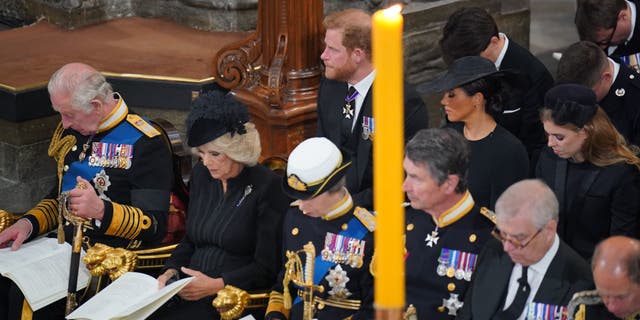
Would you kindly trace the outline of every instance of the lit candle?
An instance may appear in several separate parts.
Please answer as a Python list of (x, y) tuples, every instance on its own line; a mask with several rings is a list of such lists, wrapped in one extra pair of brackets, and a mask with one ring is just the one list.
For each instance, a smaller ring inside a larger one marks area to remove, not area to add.
[(403, 119), (403, 58), (402, 41), (403, 19), (400, 5), (395, 5), (387, 9), (376, 12), (372, 18), (372, 57), (376, 73), (376, 79), (373, 88), (373, 113), (375, 121), (374, 152), (374, 209), (377, 213), (377, 219), (375, 235), (375, 295), (376, 319), (398, 319), (405, 302), (404, 243), (404, 211), (400, 204), (404, 201), (404, 195), (402, 190), (403, 174), (402, 162), (404, 154)]

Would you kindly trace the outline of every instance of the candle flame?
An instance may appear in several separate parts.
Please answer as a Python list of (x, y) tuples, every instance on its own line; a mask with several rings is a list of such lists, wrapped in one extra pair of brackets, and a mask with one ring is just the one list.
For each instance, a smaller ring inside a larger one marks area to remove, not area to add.
[(398, 4), (400, 3), (392, 5), (392, 6), (385, 9), (383, 11), (385, 15), (395, 15), (400, 14), (403, 8), (401, 4)]

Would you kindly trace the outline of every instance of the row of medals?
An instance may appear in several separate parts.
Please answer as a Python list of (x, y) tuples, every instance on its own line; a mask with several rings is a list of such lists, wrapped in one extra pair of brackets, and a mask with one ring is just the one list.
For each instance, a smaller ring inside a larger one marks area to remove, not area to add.
[(456, 269), (455, 267), (451, 266), (447, 267), (444, 263), (440, 262), (436, 270), (436, 271), (439, 276), (446, 276), (450, 278), (454, 277), (459, 280), (471, 281), (471, 277), (473, 272), (471, 269), (464, 269), (460, 268)]

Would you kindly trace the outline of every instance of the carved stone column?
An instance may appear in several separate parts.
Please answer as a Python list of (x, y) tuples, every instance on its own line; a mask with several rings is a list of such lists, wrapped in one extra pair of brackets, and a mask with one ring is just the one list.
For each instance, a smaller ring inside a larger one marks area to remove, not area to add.
[(323, 0), (260, 0), (258, 7), (258, 25), (255, 32), (243, 41), (231, 45), (219, 51), (214, 61), (214, 71), (219, 85), (232, 91), (240, 101), (248, 105), (254, 122), (260, 132), (264, 159), (276, 156), (285, 158), (296, 145), (306, 138), (315, 134), (316, 120), (316, 100), (319, 82), (322, 71), (320, 62), (323, 12)]

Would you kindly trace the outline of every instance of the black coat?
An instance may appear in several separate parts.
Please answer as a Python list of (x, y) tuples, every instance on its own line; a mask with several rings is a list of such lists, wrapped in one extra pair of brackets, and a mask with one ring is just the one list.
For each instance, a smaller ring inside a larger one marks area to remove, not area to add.
[[(355, 144), (354, 151), (347, 151), (346, 144), (341, 134), (341, 122), (343, 118), (342, 109), (345, 103), (344, 99), (348, 89), (347, 83), (323, 78), (320, 85), (317, 108), (317, 136), (322, 136), (329, 139), (351, 158), (352, 163), (347, 172), (347, 186), (357, 205), (371, 209), (373, 205), (373, 161), (372, 149), (373, 143), (371, 139), (364, 139), (362, 133), (363, 116), (373, 117), (372, 98), (373, 87), (369, 89), (359, 113), (356, 119), (351, 142)], [(404, 90), (404, 138), (405, 144), (417, 131), (428, 127), (428, 115), (426, 106), (413, 87), (405, 83)]]
[(636, 18), (634, 31), (633, 36), (630, 40), (623, 44), (617, 46), (613, 53), (608, 56), (614, 58), (618, 58), (622, 56), (626, 56), (640, 52), (640, 25), (638, 17), (639, 12), (640, 8), (640, 0), (628, 0), (635, 4), (636, 8)]
[[(560, 204), (558, 234), (566, 243), (586, 259), (590, 259), (598, 242), (612, 235), (623, 235), (638, 238), (640, 208), (640, 171), (634, 166), (622, 163), (601, 167), (596, 166), (589, 163), (573, 164), (556, 156), (550, 148), (545, 148), (541, 154), (536, 171), (536, 176), (546, 182), (554, 191)], [(565, 163), (568, 169), (558, 171), (566, 177), (563, 189), (556, 181), (557, 167)]]
[(621, 63), (620, 70), (607, 95), (600, 101), (600, 105), (611, 120), (616, 128), (625, 138), (630, 144), (640, 145), (640, 75), (635, 71), (626, 65)]
[[(510, 277), (514, 264), (507, 253), (503, 249), (502, 242), (492, 238), (486, 245), (480, 256), (477, 268), (464, 300), (464, 304), (457, 319), (489, 320), (498, 312), (502, 310), (509, 284)], [(549, 266), (532, 302), (561, 306), (566, 306), (575, 292), (593, 288), (593, 283), (590, 268), (587, 262), (561, 240), (558, 250)]]
[(544, 96), (554, 83), (553, 77), (541, 61), (527, 50), (509, 38), (509, 44), (500, 66), (500, 70), (513, 70), (517, 71), (522, 80), (518, 82), (520, 93), (504, 104), (504, 112), (495, 119), (503, 127), (519, 138), (526, 148), (530, 158), (531, 167), (534, 168), (540, 149), (546, 144), (546, 138), (539, 114), (539, 110), (543, 104)]

